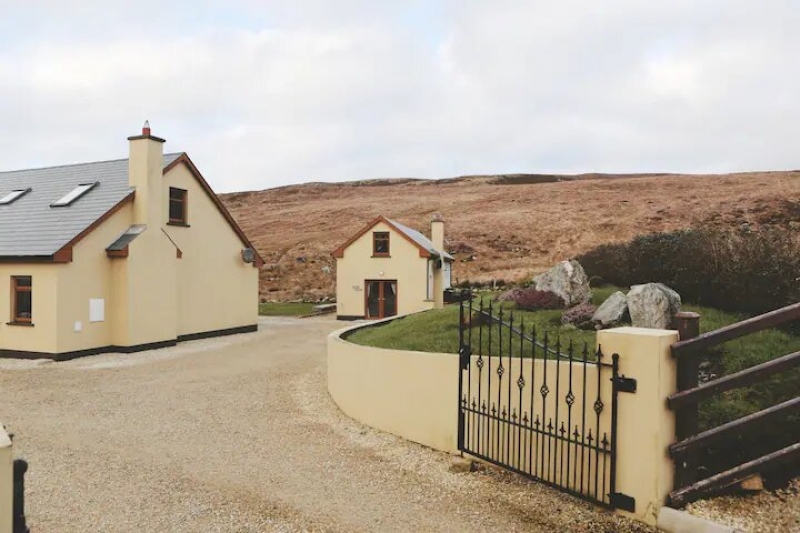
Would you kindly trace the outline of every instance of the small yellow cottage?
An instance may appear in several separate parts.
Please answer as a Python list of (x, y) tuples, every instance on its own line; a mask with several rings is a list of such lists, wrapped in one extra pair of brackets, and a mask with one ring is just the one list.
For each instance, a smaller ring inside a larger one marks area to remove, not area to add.
[(444, 222), (438, 214), (431, 221), (431, 240), (420, 233), (396, 221), (379, 216), (332, 253), (337, 260), (337, 316), (340, 320), (375, 319), (443, 307), (444, 291), (451, 286), (451, 266), (453, 259), (444, 249)]
[(164, 139), (152, 136), (147, 122), (141, 134), (129, 138), (129, 159), (0, 173), (0, 356), (66, 359), (105, 352), (128, 352), (174, 345), (177, 341), (256, 330), (257, 326), (258, 270), (263, 261), (185, 153), (163, 154)]

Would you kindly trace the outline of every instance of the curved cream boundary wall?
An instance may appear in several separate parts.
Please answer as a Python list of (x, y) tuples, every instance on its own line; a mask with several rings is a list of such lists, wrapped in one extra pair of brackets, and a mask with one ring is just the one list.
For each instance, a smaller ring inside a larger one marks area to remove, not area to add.
[(380, 323), (373, 322), (336, 331), (328, 336), (328, 390), (334, 401), (345, 414), (362, 423), (438, 450), (457, 453), (458, 359), (457, 354), (429, 353), (383, 349), (353, 344), (340, 338), (345, 333)]
[[(328, 386), (330, 394), (344, 413), (365, 424), (442, 451), (457, 452), (458, 356), (454, 354), (428, 353), (384, 349), (352, 344), (340, 338), (345, 333), (382, 323), (372, 322), (334, 332), (328, 337)], [(679, 339), (676, 331), (624, 327), (598, 332), (597, 342), (606, 354), (620, 354), (620, 374), (637, 379), (637, 393), (618, 393), (617, 456), (617, 491), (635, 499), (635, 512), (618, 512), (653, 525), (673, 483), (673, 464), (666, 450), (675, 438), (674, 414), (667, 408), (665, 398), (676, 391), (676, 365), (669, 348)]]

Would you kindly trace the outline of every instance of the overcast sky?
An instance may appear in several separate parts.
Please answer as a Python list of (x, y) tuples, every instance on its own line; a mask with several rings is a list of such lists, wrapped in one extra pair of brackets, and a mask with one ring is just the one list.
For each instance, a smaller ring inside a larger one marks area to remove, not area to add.
[(0, 171), (128, 156), (126, 136), (138, 133), (145, 118), (150, 120), (155, 134), (167, 138), (166, 151), (186, 151), (217, 191), (256, 190), (292, 183), (409, 176), (432, 178), (481, 173), (686, 171), (705, 172), (800, 168), (800, 0), (432, 0), (422, 1), (290, 0), (165, 1), (55, 0), (0, 0)]

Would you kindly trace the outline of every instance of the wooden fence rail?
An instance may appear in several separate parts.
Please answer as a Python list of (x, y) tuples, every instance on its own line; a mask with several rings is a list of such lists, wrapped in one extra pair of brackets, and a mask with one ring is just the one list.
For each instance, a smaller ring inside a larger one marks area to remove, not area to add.
[(672, 346), (672, 354), (676, 357), (682, 357), (690, 354), (694, 354), (737, 338), (782, 325), (791, 321), (800, 319), (800, 302), (748, 319), (686, 340), (682, 340)]
[(705, 493), (736, 482), (753, 473), (793, 461), (800, 456), (800, 442), (702, 480), (697, 480), (697, 455), (710, 444), (753, 429), (768, 420), (800, 413), (800, 396), (760, 411), (699, 433), (697, 403), (729, 390), (762, 382), (768, 377), (800, 366), (800, 352), (795, 352), (698, 386), (698, 372), (699, 356), (710, 348), (747, 335), (782, 325), (800, 318), (800, 302), (795, 304), (739, 322), (702, 335), (699, 334), (699, 316), (695, 313), (680, 313), (676, 318), (676, 327), (681, 334), (680, 341), (672, 346), (672, 354), (677, 360), (677, 392), (667, 398), (667, 406), (676, 413), (676, 442), (668, 448), (675, 462), (675, 484), (668, 503), (676, 507), (697, 499)]
[(796, 352), (784, 356), (709, 382), (687, 390), (669, 396), (667, 400), (669, 407), (674, 410), (689, 404), (693, 404), (725, 391), (759, 382), (772, 375), (800, 366), (800, 352)]

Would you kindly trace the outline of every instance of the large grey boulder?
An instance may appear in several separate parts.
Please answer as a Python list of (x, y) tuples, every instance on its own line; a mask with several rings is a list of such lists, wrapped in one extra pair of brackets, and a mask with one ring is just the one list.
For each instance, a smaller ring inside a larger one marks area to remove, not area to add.
[(607, 298), (597, 310), (592, 317), (592, 322), (600, 324), (603, 328), (620, 325), (625, 319), (628, 312), (628, 301), (626, 296), (622, 291), (617, 291)]
[(582, 266), (576, 260), (561, 262), (546, 272), (533, 278), (536, 290), (553, 292), (563, 299), (567, 308), (582, 303), (590, 301), (592, 294), (587, 276)]
[(681, 310), (681, 299), (679, 294), (662, 283), (648, 283), (632, 286), (627, 296), (628, 307), (633, 327), (664, 329), (672, 329), (675, 314)]

